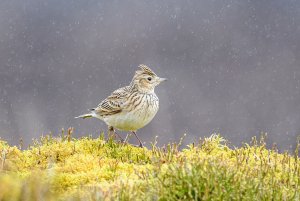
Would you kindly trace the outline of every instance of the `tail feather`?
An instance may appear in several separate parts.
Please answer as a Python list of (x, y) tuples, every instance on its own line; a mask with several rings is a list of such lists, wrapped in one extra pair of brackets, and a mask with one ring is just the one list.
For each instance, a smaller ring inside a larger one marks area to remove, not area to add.
[(90, 112), (89, 114), (85, 114), (75, 117), (76, 118), (80, 118), (84, 119), (93, 117), (93, 116)]

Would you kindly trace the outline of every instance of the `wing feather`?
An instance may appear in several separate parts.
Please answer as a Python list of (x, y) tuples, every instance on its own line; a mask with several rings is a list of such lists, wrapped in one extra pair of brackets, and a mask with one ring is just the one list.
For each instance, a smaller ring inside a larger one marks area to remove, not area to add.
[(109, 96), (100, 103), (94, 110), (96, 113), (102, 116), (104, 116), (116, 114), (121, 112), (123, 108), (124, 102), (127, 100), (128, 94), (130, 91), (130, 87), (128, 86), (124, 87), (123, 87), (116, 90)]

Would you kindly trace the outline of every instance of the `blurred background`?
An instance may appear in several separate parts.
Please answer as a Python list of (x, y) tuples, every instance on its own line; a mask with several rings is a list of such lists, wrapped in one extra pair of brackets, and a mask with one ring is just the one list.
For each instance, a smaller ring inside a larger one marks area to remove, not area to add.
[(186, 144), (213, 133), (219, 133), (235, 145), (250, 141), (252, 136), (260, 136), (261, 132), (268, 132), (268, 144), (276, 143), (281, 150), (292, 149), (300, 132), (300, 1), (292, 0), (250, 0), (246, 1), (234, 0), (172, 0), (132, 1), (78, 0), (1, 0), (0, 5), (0, 137), (13, 144), (18, 144), (21, 137), (27, 146), (32, 139), (51, 132), (57, 136), (62, 128), (75, 127), (75, 137), (90, 135), (98, 136), (100, 131), (106, 131), (106, 124), (96, 119), (80, 120), (73, 117), (85, 113), (88, 108), (94, 107), (114, 90), (129, 83), (139, 63), (148, 64), (160, 77), (166, 77), (170, 80), (160, 86), (155, 90), (160, 100), (160, 110), (152, 122), (137, 133), (148, 145), (157, 135), (161, 145), (170, 141), (176, 141), (187, 132)]

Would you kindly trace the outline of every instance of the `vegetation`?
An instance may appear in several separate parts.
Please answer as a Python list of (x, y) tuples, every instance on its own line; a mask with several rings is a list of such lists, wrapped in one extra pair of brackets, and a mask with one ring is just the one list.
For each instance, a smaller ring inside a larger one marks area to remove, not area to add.
[(118, 143), (110, 139), (105, 140), (103, 134), (95, 140), (90, 137), (78, 139), (71, 139), (72, 129), (68, 129), (67, 135), (62, 134), (61, 138), (55, 138), (48, 135), (43, 137), (27, 149), (23, 150), (15, 146), (10, 146), (4, 141), (0, 141), (0, 199), (5, 201), (24, 200), (32, 201), (37, 200), (151, 200), (282, 200), (300, 200), (300, 164), (298, 156), (299, 145), (293, 155), (286, 153), (280, 153), (274, 148), (270, 150), (265, 148), (264, 137), (262, 137), (258, 143), (254, 137), (252, 142), (240, 148), (231, 148), (223, 138), (218, 135), (213, 135), (190, 145), (186, 148), (179, 149), (181, 143), (171, 143), (161, 148), (154, 142), (151, 149), (135, 147), (131, 145)]

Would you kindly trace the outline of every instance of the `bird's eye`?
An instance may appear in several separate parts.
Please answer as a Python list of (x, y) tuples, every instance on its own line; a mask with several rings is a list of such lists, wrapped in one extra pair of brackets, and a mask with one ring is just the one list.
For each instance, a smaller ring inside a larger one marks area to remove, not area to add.
[(149, 82), (150, 81), (153, 79), (150, 77), (147, 78)]

